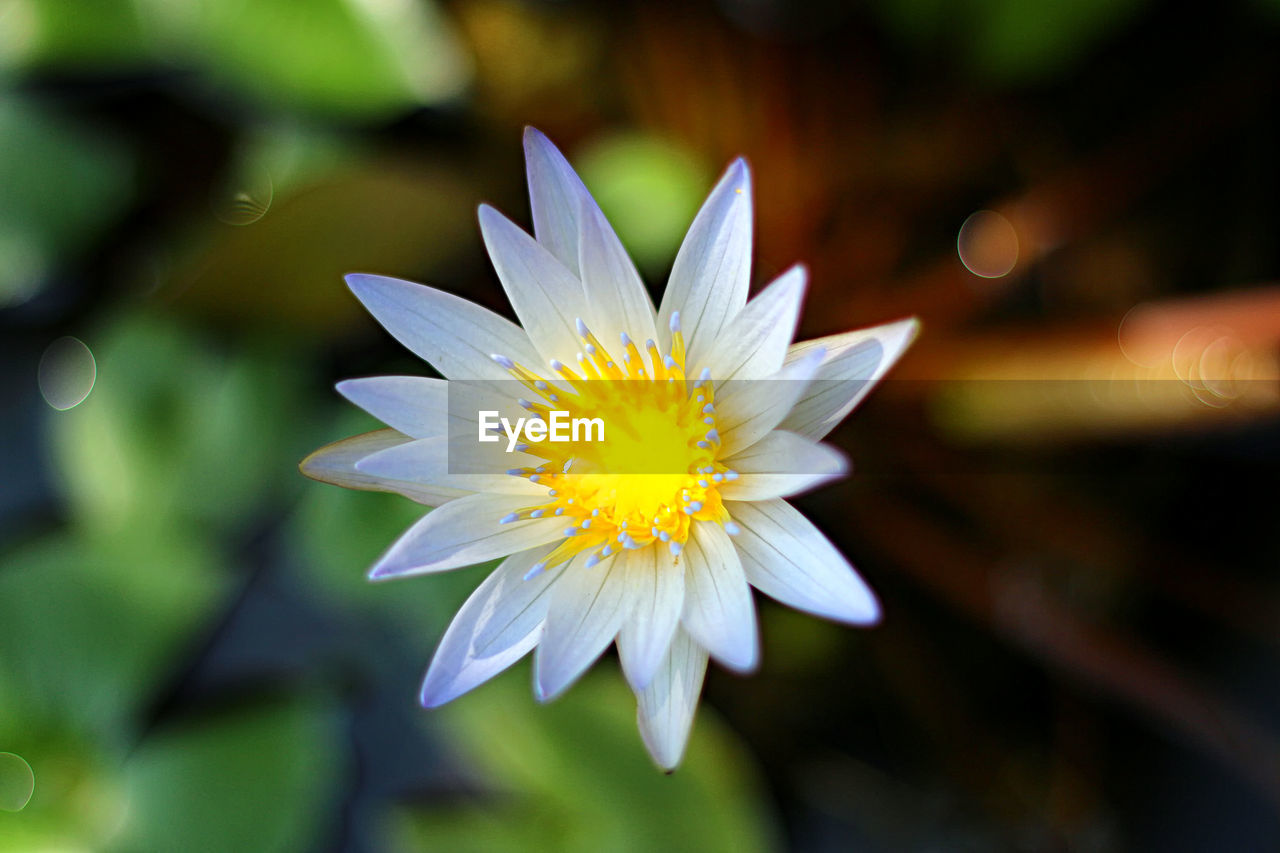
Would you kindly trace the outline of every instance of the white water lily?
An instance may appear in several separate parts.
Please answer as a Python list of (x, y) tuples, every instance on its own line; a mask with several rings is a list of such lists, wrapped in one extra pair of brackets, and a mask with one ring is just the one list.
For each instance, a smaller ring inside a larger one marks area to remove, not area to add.
[[(638, 704), (638, 728), (654, 761), (667, 770), (679, 765), (710, 657), (735, 672), (757, 667), (760, 648), (751, 586), (789, 606), (840, 622), (864, 626), (879, 620), (877, 599), (838, 550), (784, 498), (846, 473), (843, 454), (821, 442), (898, 359), (918, 330), (914, 319), (792, 344), (806, 281), (805, 269), (793, 266), (748, 302), (752, 233), (751, 177), (743, 159), (731, 164), (699, 211), (677, 255), (661, 305), (656, 312), (636, 269), (595, 202), (561, 153), (539, 131), (527, 129), (524, 141), (535, 237), (486, 205), (478, 215), (487, 250), (522, 327), (459, 297), (418, 284), (361, 273), (346, 278), (357, 297), (391, 334), (446, 378), (376, 377), (339, 383), (340, 393), (391, 427), (328, 445), (302, 462), (305, 475), (352, 488), (395, 492), (434, 508), (393, 544), (369, 573), (375, 579), (439, 572), (505, 557), (463, 605), (439, 645), (422, 687), (421, 702), (434, 708), (478, 686), (534, 649), (534, 691), (544, 702), (561, 694), (613, 643)], [(545, 414), (550, 405), (606, 410), (627, 436), (610, 458), (583, 471), (575, 462), (602, 453), (579, 442), (517, 446), (520, 467), (490, 474), (457, 473), (446, 462), (449, 380), (519, 381), (536, 402), (520, 400), (525, 409)], [(661, 473), (635, 473), (625, 464), (639, 457), (661, 460)]]

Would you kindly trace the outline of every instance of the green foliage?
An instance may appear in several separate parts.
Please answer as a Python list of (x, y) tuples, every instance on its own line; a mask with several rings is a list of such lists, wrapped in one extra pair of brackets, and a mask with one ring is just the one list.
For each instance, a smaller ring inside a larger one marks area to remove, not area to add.
[(921, 51), (949, 50), (975, 74), (998, 82), (1016, 84), (1032, 83), (1054, 78), (1084, 60), (1089, 52), (1135, 17), (1147, 0), (1079, 0), (1065, 3), (1048, 0), (965, 0), (957, 3), (944, 0), (882, 0), (875, 6), (888, 30)]
[(174, 524), (231, 525), (271, 495), (271, 485), (280, 483), (289, 423), (277, 415), (290, 409), (292, 395), (290, 362), (252, 346), (224, 357), (198, 345), (182, 328), (142, 315), (126, 317), (89, 341), (98, 361), (98, 379), (92, 392), (80, 406), (54, 417), (55, 443), (66, 490), (77, 519), (101, 531), (162, 529)]
[(12, 814), (0, 813), (0, 850), (4, 853), (29, 853), (34, 850), (74, 850), (93, 849), (118, 830), (125, 818), (126, 808), (118, 762), (110, 760), (93, 740), (68, 737), (46, 719), (34, 718), (26, 722), (19, 738), (9, 740), (16, 754), (20, 754), (30, 768), (31, 799), (21, 811)]
[(376, 3), (363, 0), (172, 0), (13, 0), (0, 22), (9, 28), (9, 36), (0, 38), (0, 64), (21, 72), (100, 69), (135, 70), (140, 66), (161, 63), (180, 68), (195, 67), (213, 87), (261, 105), (318, 114), (373, 119), (455, 98), (465, 89), (470, 73), (469, 61), (444, 18), (428, 2)]
[(0, 578), (0, 682), (17, 687), (0, 708), (0, 735), (21, 739), (30, 720), (40, 720), (81, 736), (93, 736), (106, 745), (121, 747), (132, 740), (136, 712), (152, 699), (160, 681), (177, 662), (175, 655), (201, 625), (192, 615), (208, 612), (223, 586), (202, 552), (188, 541), (148, 533), (107, 542), (71, 536), (46, 539), (7, 557)]
[(6, 752), (0, 752), (0, 810), (11, 811), (18, 811), (26, 806), (34, 790), (34, 775), (29, 765), (21, 756)]
[(379, 116), (458, 95), (466, 77), (466, 61), (441, 19), (428, 3), (371, 3), (354, 0), (314, 0), (305, 4), (289, 0), (222, 0), (200, 3), (199, 27), (194, 32), (213, 78), (251, 97), (313, 110), (360, 116)]
[(8, 32), (0, 38), (0, 63), (25, 70), (60, 69), (81, 71), (138, 66), (148, 60), (150, 47), (147, 31), (135, 0), (94, 0), (86, 3), (81, 0), (10, 0), (0, 11), (0, 28)]
[(121, 851), (174, 850), (217, 853), (236, 850), (281, 851), (312, 849), (334, 817), (329, 808), (339, 770), (332, 747), (336, 737), (333, 718), (323, 703), (307, 697), (221, 714), (160, 733), (148, 739), (130, 759), (125, 769), (130, 808), (128, 823), (114, 849)]
[(276, 415), (290, 400), (289, 364), (264, 346), (248, 345), (232, 356), (220, 356), (172, 322), (136, 314), (89, 336), (99, 350), (99, 382), (84, 403), (68, 412), (50, 413), (59, 472), (72, 516), (67, 528), (5, 554), (0, 579), (0, 744), (29, 760), (36, 777), (35, 796), (0, 837), (0, 851), (97, 846), (120, 831), (126, 834), (122, 849), (292, 849), (294, 840), (324, 827), (316, 812), (331, 798), (338, 742), (322, 721), (323, 709), (313, 701), (300, 699), (209, 719), (159, 738), (143, 737), (144, 716), (188, 651), (222, 610), (229, 587), (220, 538), (253, 518), (254, 509), (295, 471), (285, 421)]
[(596, 140), (573, 158), (581, 175), (639, 267), (649, 274), (661, 273), (670, 266), (688, 227), (711, 184), (712, 176), (692, 154), (676, 145), (649, 136), (637, 134), (619, 134)]
[(393, 155), (328, 169), (324, 182), (305, 184), (306, 163), (290, 164), (280, 151), (259, 150), (257, 163), (286, 185), (293, 167), (303, 172), (294, 186), (276, 193), (268, 212), (249, 226), (214, 224), (215, 228), (198, 232), (192, 246), (176, 258), (164, 276), (166, 289), (177, 296), (180, 308), (278, 334), (345, 325), (362, 312), (341, 278), (351, 271), (374, 271), (418, 279), (422, 270), (442, 266), (466, 250), (480, 251), (474, 220), (477, 188), (447, 162), (417, 163)]
[(132, 160), (126, 151), (101, 135), (89, 136), (87, 131), (9, 93), (0, 99), (0, 181), (5, 201), (0, 206), (0, 306), (31, 296), (58, 261), (87, 247), (109, 220), (126, 207), (132, 193)]
[(776, 846), (771, 814), (761, 807), (761, 791), (746, 757), (711, 711), (701, 708), (684, 764), (671, 776), (657, 772), (635, 733), (635, 700), (616, 671), (591, 673), (565, 696), (547, 705), (530, 704), (527, 672), (521, 667), (432, 714), (432, 721), (444, 727), (465, 765), (475, 768), (478, 782), (493, 792), (482, 800), (441, 808), (407, 809), (393, 825), (394, 850), (445, 849), (453, 851), (652, 851), (759, 851)]

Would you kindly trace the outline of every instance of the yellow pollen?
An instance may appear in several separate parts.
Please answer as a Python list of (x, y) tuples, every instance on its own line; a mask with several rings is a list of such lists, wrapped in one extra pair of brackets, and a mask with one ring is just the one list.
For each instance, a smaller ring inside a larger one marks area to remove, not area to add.
[(547, 488), (547, 500), (512, 514), (505, 521), (555, 517), (563, 522), (564, 540), (534, 571), (586, 554), (588, 566), (622, 550), (658, 546), (677, 556), (687, 541), (693, 521), (721, 523), (734, 530), (719, 494), (719, 485), (738, 476), (718, 460), (722, 444), (715, 426), (714, 389), (706, 370), (695, 379), (685, 377), (685, 345), (677, 315), (672, 318), (672, 350), (664, 356), (653, 341), (646, 342), (647, 362), (631, 339), (623, 335), (623, 359), (616, 361), (583, 323), (577, 325), (583, 348), (577, 357), (580, 373), (556, 361), (552, 365), (558, 379), (544, 378), (524, 366), (501, 359), (510, 373), (542, 400), (522, 401), (525, 408), (544, 417), (551, 408), (567, 412), (571, 418), (600, 418), (605, 426), (603, 442), (590, 429), (566, 442), (541, 442), (528, 446), (527, 453), (544, 461), (535, 467), (512, 472)]

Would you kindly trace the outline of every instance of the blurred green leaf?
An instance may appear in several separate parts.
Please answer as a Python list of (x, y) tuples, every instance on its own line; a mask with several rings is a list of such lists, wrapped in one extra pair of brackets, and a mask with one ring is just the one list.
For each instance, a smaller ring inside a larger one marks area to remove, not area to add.
[(88, 342), (98, 361), (97, 383), (87, 399), (76, 408), (52, 416), (60, 472), (77, 519), (98, 530), (155, 529), (178, 522), (227, 525), (246, 519), (294, 465), (288, 450), (288, 419), (281, 415), (293, 409), (292, 363), (275, 352), (248, 344), (230, 355), (220, 356), (175, 323), (143, 315), (123, 317)]
[(134, 520), (145, 520), (148, 526), (165, 527), (175, 513), (169, 489), (162, 486), (178, 456), (179, 429), (196, 394), (183, 395), (182, 386), (201, 393), (208, 373), (207, 359), (174, 328), (139, 315), (111, 324), (99, 334), (87, 336), (98, 365), (95, 387), (80, 406), (52, 417), (53, 436), (59, 472), (75, 519), (96, 528), (115, 532)]
[[(453, 98), (461, 93), (470, 75), (469, 61), (445, 19), (430, 2), (378, 2), (374, 0), (313, 0), (304, 4), (292, 0), (194, 0), (198, 14), (184, 21), (187, 29), (176, 41), (188, 40), (213, 80), (254, 100), (326, 113), (375, 118)], [(147, 0), (154, 5), (169, 0)]]
[(201, 244), (175, 262), (166, 278), (167, 288), (183, 309), (269, 330), (274, 334), (347, 324), (364, 314), (341, 279), (349, 271), (370, 271), (416, 278), (422, 270), (439, 268), (463, 253), (481, 251), (473, 210), (478, 193), (455, 165), (441, 162), (425, 165), (385, 156), (376, 163), (329, 172), (323, 182), (276, 194), (269, 210), (251, 225), (231, 226), (209, 220), (212, 228), (203, 232)]
[(128, 202), (132, 192), (132, 163), (128, 154), (101, 134), (95, 133), (44, 112), (10, 93), (0, 100), (0, 182), (5, 202), (0, 207), (0, 306), (29, 297), (58, 262), (83, 249)]
[(0, 9), (0, 67), (10, 67), (22, 71), (50, 69), (80, 70), (134, 66), (150, 60), (150, 44), (135, 0), (8, 0)]
[(471, 61), (444, 15), (428, 0), (308, 0), (92, 0), (12, 0), (0, 7), (0, 65), (22, 72), (50, 70), (121, 69), (159, 61), (178, 67), (198, 66), (212, 84), (258, 102), (310, 112), (374, 119), (452, 99), (463, 93), (471, 75)]
[(175, 538), (146, 534), (130, 538), (127, 534), (109, 542), (93, 542), (77, 537), (53, 537), (6, 556), (4, 572), (0, 572), (0, 682), (11, 688), (0, 714), (0, 736), (18, 737), (29, 720), (38, 719), (82, 734), (93, 733), (101, 744), (121, 746), (132, 738), (134, 713), (153, 699), (160, 682), (201, 623), (223, 586), (201, 550)]
[[(371, 584), (365, 576), (366, 571), (397, 537), (427, 512), (428, 508), (396, 495), (348, 490), (328, 484), (309, 481), (303, 484), (304, 494), (290, 528), (291, 541), (308, 568), (308, 578), (330, 589), (343, 599), (354, 596), (366, 601), (377, 596), (390, 586)], [(405, 589), (419, 584), (405, 583), (397, 585)]]
[(1146, 0), (1075, 0), (1065, 3), (1048, 0), (980, 0), (975, 6), (973, 39), (965, 41), (972, 66), (981, 73), (1000, 79), (1022, 81), (1055, 75), (1068, 69), (1106, 38), (1130, 20), (1145, 4)]
[(14, 812), (22, 810), (27, 805), (34, 790), (34, 776), (29, 764), (19, 755), (8, 752), (0, 752), (0, 810)]
[(155, 734), (139, 747), (126, 766), (129, 818), (115, 849), (122, 851), (267, 851), (310, 850), (337, 816), (328, 813), (340, 768), (335, 720), (325, 704), (314, 700), (295, 699), (268, 706), (226, 712)]
[(757, 851), (777, 846), (773, 819), (748, 757), (708, 709), (701, 709), (684, 763), (673, 775), (665, 775), (653, 766), (636, 731), (634, 698), (617, 672), (594, 672), (562, 698), (543, 706), (531, 700), (526, 667), (521, 667), (431, 715), (431, 722), (443, 727), (463, 766), (474, 768), (479, 783), (493, 786), (493, 797), (457, 808), (406, 809), (393, 825), (393, 850), (509, 851)]
[(213, 191), (211, 199), (214, 214), (224, 223), (235, 225), (249, 225), (266, 216), (277, 197), (284, 198), (308, 184), (324, 178), (342, 167), (355, 156), (349, 142), (341, 136), (318, 126), (285, 121), (277, 121), (248, 131), (240, 139), (233, 162), (220, 183)]
[(687, 229), (712, 181), (712, 177), (691, 153), (677, 145), (644, 134), (615, 134), (595, 140), (576, 154), (575, 161), (583, 178), (639, 267), (649, 274), (660, 273), (670, 266)]
[(34, 781), (31, 800), (20, 813), (9, 815), (0, 813), (0, 853), (30, 853), (36, 851), (93, 849), (120, 827), (125, 811), (124, 795), (117, 766), (109, 760), (92, 740), (69, 737), (46, 719), (34, 717), (10, 743), (29, 763)]
[(201, 521), (212, 520), (228, 526), (252, 517), (253, 510), (264, 505), (277, 488), (292, 486), (285, 477), (297, 466), (290, 453), (290, 412), (297, 412), (302, 381), (292, 360), (271, 349), (249, 342), (226, 357), (218, 359), (215, 375), (204, 389), (195, 389), (198, 406), (185, 437), (185, 461), (174, 484), (175, 500), (185, 497), (192, 515)]
[(882, 0), (875, 6), (888, 30), (920, 50), (936, 51), (947, 44), (970, 69), (982, 76), (1008, 83), (1031, 83), (1059, 75), (1084, 59), (1090, 51), (1132, 19), (1146, 4), (1146, 0), (1079, 0), (1065, 4), (1051, 0), (969, 0), (953, 4), (938, 0)]

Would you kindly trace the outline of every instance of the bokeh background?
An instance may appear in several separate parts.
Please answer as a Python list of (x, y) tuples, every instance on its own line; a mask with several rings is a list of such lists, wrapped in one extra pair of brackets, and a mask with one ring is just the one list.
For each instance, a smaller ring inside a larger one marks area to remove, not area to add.
[[(1280, 174), (1280, 4), (1273, 0), (1183, 4), (1138, 0), (967, 0), (540, 2), (533, 0), (0, 0), (0, 810), (0, 851), (638, 850), (1276, 850), (1280, 844), (1280, 541), (1277, 534)], [(799, 259), (812, 269), (804, 337), (919, 314), (925, 331), (898, 371), (833, 438), (856, 462), (853, 478), (799, 500), (879, 591), (887, 618), (876, 630), (849, 630), (760, 601), (765, 662), (753, 679), (712, 669), (685, 766), (668, 778), (649, 765), (635, 730), (633, 702), (611, 657), (559, 702), (539, 707), (530, 696), (527, 663), (438, 712), (416, 706), (418, 681), (449, 616), (486, 570), (369, 586), (364, 569), (421, 510), (404, 499), (304, 481), (295, 465), (312, 448), (374, 425), (331, 390), (338, 378), (392, 372), (428, 373), (362, 313), (340, 276), (356, 269), (427, 281), (508, 313), (479, 241), (474, 207), (485, 200), (528, 223), (519, 132), (539, 126), (569, 153), (656, 291), (701, 198), (731, 156), (748, 156), (757, 186), (757, 284)]]

